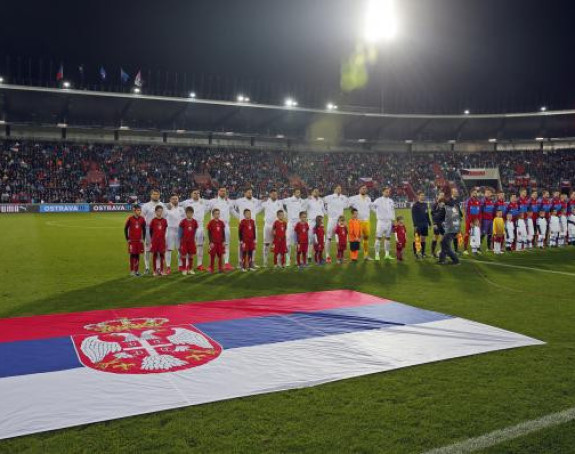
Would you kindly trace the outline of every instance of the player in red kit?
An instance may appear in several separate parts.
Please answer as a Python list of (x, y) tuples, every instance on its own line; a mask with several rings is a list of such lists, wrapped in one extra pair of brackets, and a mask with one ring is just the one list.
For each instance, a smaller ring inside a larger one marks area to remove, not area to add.
[(220, 210), (216, 208), (212, 212), (213, 219), (208, 224), (207, 228), (209, 241), (210, 265), (209, 272), (213, 274), (214, 270), (215, 258), (218, 257), (219, 273), (223, 273), (223, 257), (225, 253), (225, 229), (226, 227), (224, 223), (220, 218)]
[(406, 233), (406, 228), (404, 224), (402, 216), (398, 216), (396, 224), (393, 228), (395, 233), (396, 245), (396, 256), (398, 261), (403, 261), (403, 250), (405, 249), (407, 240), (406, 237), (407, 231)]
[(128, 250), (130, 257), (130, 274), (133, 276), (140, 276), (139, 267), (140, 256), (144, 251), (144, 244), (146, 232), (146, 224), (145, 220), (141, 215), (141, 207), (137, 204), (133, 206), (133, 212), (134, 214), (127, 219), (124, 229), (125, 237), (128, 243)]
[(468, 254), (469, 239), (470, 235), (471, 226), (477, 221), (481, 222), (482, 204), (478, 197), (477, 189), (471, 189), (471, 197), (467, 200), (466, 205), (465, 227), (464, 246), (464, 254)]
[(309, 244), (309, 226), (307, 220), (307, 212), (303, 211), (298, 215), (300, 220), (295, 226), (294, 230), (296, 235), (297, 241), (297, 263), (300, 268), (307, 266), (307, 255)]
[(325, 242), (325, 231), (323, 223), (323, 218), (320, 214), (316, 218), (315, 225), (313, 229), (314, 239), (314, 255), (315, 263), (319, 265), (324, 265), (323, 254)]
[(285, 220), (285, 214), (283, 210), (277, 210), (277, 219), (274, 223), (272, 228), (273, 242), (274, 264), (276, 268), (280, 266), (278, 263), (278, 257), (281, 256), (281, 266), (285, 267), (286, 262), (287, 246), (287, 223)]
[(197, 253), (196, 242), (196, 233), (198, 229), (198, 223), (194, 218), (194, 210), (192, 206), (188, 206), (185, 210), (186, 218), (181, 221), (179, 225), (180, 254), (181, 266), (181, 271), (184, 276), (188, 274), (192, 275), (195, 274), (194, 269), (194, 257)]
[(164, 266), (165, 261), (164, 259), (167, 245), (166, 238), (167, 230), (168, 226), (167, 221), (163, 216), (163, 207), (159, 205), (154, 209), (155, 216), (150, 223), (149, 229), (151, 240), (151, 246), (150, 250), (153, 258), (153, 262), (154, 276), (165, 275)]
[(335, 229), (334, 228), (334, 233), (337, 238), (337, 260), (338, 264), (342, 264), (344, 259), (344, 255), (347, 248), (348, 229), (345, 223), (345, 217), (341, 215), (338, 219), (338, 223)]
[(256, 248), (256, 226), (255, 222), (251, 217), (251, 209), (245, 209), (243, 213), (245, 218), (240, 221), (238, 229), (239, 233), (240, 249), (242, 255), (241, 268), (242, 272), (248, 271), (248, 269), (252, 271), (256, 269), (253, 262), (253, 255)]

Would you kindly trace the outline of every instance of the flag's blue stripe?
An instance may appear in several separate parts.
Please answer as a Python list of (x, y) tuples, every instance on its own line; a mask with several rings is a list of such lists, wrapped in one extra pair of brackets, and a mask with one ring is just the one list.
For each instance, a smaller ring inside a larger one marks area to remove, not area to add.
[[(197, 324), (195, 326), (220, 344), (225, 349), (229, 349), (321, 337), (332, 335), (437, 321), (452, 318), (446, 315), (419, 309), (399, 303), (387, 303), (306, 313), (302, 312), (279, 316), (256, 317)], [(0, 377), (4, 377), (56, 371), (82, 367), (78, 359), (70, 337), (61, 337), (37, 340), (0, 343)]]
[(76, 368), (82, 366), (76, 354), (75, 349), (70, 337), (59, 337), (46, 339), (18, 341), (14, 342), (0, 343), (0, 377), (3, 377), (56, 371)]
[(196, 324), (197, 328), (218, 342), (226, 349), (305, 339), (360, 331), (385, 328), (393, 326), (422, 323), (446, 319), (451, 317), (443, 314), (419, 309), (399, 303), (387, 303), (306, 313), (302, 312), (281, 316), (256, 317), (208, 323)]

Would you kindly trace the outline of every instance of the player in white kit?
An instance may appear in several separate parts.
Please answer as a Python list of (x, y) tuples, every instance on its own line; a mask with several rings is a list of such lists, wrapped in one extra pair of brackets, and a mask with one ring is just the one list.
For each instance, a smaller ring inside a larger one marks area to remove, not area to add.
[(571, 211), (567, 218), (568, 222), (568, 239), (569, 245), (575, 246), (575, 206), (572, 206)]
[(391, 192), (390, 187), (385, 187), (382, 192), (382, 196), (375, 200), (370, 208), (376, 213), (377, 220), (375, 248), (375, 260), (380, 260), (380, 253), (381, 239), (385, 238), (384, 242), (385, 260), (392, 260), (393, 258), (390, 254), (390, 240), (393, 229), (393, 223), (395, 219), (395, 206), (393, 200), (389, 197)]
[(556, 210), (553, 210), (551, 213), (548, 226), (549, 230), (549, 247), (557, 247), (560, 234), (560, 223), (558, 215)]
[[(151, 222), (155, 216), (155, 208), (159, 205), (165, 208), (165, 206), (160, 200), (160, 191), (156, 189), (152, 189), (150, 193), (150, 201), (142, 205), (142, 215), (146, 222), (146, 228), (145, 251), (144, 257), (145, 263), (145, 273), (148, 274), (150, 273), (150, 255), (151, 239), (149, 230), (149, 226)], [(163, 212), (164, 216), (166, 211), (164, 208)]]
[(300, 213), (307, 210), (307, 201), (301, 198), (301, 189), (294, 189), (293, 196), (283, 200), (287, 213), (288, 224), (287, 225), (287, 241), (288, 253), (286, 259), (286, 266), (290, 266), (290, 258), (292, 254), (293, 247), (297, 245), (297, 240), (295, 231), (295, 227), (300, 219)]
[(199, 189), (194, 189), (191, 193), (191, 198), (184, 201), (182, 205), (184, 209), (190, 206), (194, 209), (193, 217), (198, 224), (198, 228), (195, 237), (197, 252), (197, 271), (204, 271), (203, 263), (204, 237), (204, 223), (206, 214), (209, 209), (209, 202), (201, 198)]
[(547, 220), (545, 216), (545, 211), (541, 210), (537, 219), (537, 228), (538, 248), (544, 248), (548, 225)]
[(217, 197), (210, 200), (208, 205), (208, 209), (211, 213), (216, 207), (220, 212), (220, 220), (222, 220), (225, 226), (225, 243), (224, 266), (224, 270), (229, 271), (233, 269), (229, 263), (230, 253), (230, 221), (231, 215), (234, 209), (234, 202), (227, 197), (227, 189), (221, 186), (218, 190)]
[(276, 189), (271, 189), (269, 193), (269, 198), (260, 204), (264, 212), (264, 238), (263, 261), (263, 266), (267, 267), (268, 263), (268, 259), (270, 251), (270, 247), (273, 242), (273, 226), (277, 218), (277, 213), (279, 210), (283, 210), (284, 206), (283, 201), (278, 199), (278, 194)]
[(470, 229), (470, 244), (473, 254), (476, 255), (481, 253), (480, 249), (481, 247), (481, 234), (480, 221), (476, 219)]
[(329, 195), (324, 198), (328, 219), (325, 242), (326, 260), (327, 263), (331, 263), (330, 251), (331, 247), (331, 241), (333, 237), (335, 228), (337, 227), (339, 217), (344, 215), (344, 211), (349, 205), (349, 201), (346, 196), (342, 195), (342, 187), (339, 185), (334, 188), (334, 193)]
[(535, 224), (533, 220), (533, 215), (532, 211), (529, 207), (525, 219), (527, 232), (526, 247), (528, 249), (534, 248), (535, 230)]
[(516, 222), (516, 231), (517, 235), (516, 244), (516, 250), (521, 251), (527, 249), (528, 234), (527, 230), (527, 226), (524, 213), (520, 213), (518, 218)]
[[(261, 201), (253, 197), (253, 191), (250, 187), (244, 191), (244, 197), (238, 199), (233, 202), (233, 209), (232, 213), (240, 222), (244, 217), (244, 211), (248, 208), (251, 212), (252, 219), (256, 220), (257, 215), (261, 210)], [(238, 240), (238, 261), (237, 268), (242, 270), (242, 263), (241, 246)], [(255, 250), (254, 252), (254, 267), (258, 268), (255, 264)], [(257, 225), (256, 228), (257, 231)]]
[(179, 271), (181, 271), (181, 267), (179, 251), (179, 247), (180, 243), (179, 238), (179, 227), (180, 223), (185, 217), (185, 210), (179, 203), (179, 197), (175, 195), (170, 196), (170, 202), (166, 206), (164, 212), (164, 216), (166, 219), (168, 224), (167, 235), (167, 245), (165, 259), (166, 266), (167, 268), (166, 273), (171, 275), (171, 266), (172, 252), (176, 250), (178, 267)]
[[(309, 244), (313, 245), (315, 240), (314, 233), (313, 234), (317, 216), (325, 217), (325, 204), (323, 199), (319, 195), (319, 188), (312, 188), (311, 196), (307, 198), (307, 211), (308, 215), (309, 235)], [(308, 247), (308, 261), (311, 261), (313, 249), (312, 247)]]
[(367, 185), (362, 185), (359, 189), (359, 194), (349, 198), (349, 206), (356, 209), (358, 212), (358, 219), (360, 223), (362, 239), (364, 258), (364, 260), (372, 260), (369, 256), (369, 241), (371, 230), (370, 218), (372, 203), (371, 199), (367, 193)]

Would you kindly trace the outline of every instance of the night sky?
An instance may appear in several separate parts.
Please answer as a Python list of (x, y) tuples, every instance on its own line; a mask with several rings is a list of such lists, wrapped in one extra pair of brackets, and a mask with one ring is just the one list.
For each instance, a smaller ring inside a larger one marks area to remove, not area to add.
[(387, 112), (461, 112), (465, 107), (477, 112), (533, 111), (543, 104), (553, 108), (575, 108), (575, 26), (575, 5), (564, 0), (397, 0), (401, 31), (394, 42), (380, 46), (378, 63), (371, 68), (368, 86), (351, 94), (341, 95), (339, 86), (341, 65), (352, 53), (361, 31), (363, 0), (202, 0), (104, 0), (97, 2), (21, 0), (3, 3), (0, 33), (0, 74), (7, 74), (14, 81), (17, 71), (23, 78), (31, 65), (33, 78), (48, 78), (49, 59), (54, 73), (60, 62), (64, 63), (67, 77), (78, 79), (77, 65), (84, 63), (87, 82), (98, 82), (98, 68), (103, 64), (108, 74), (108, 84), (116, 83), (120, 65), (132, 74), (140, 67), (155, 80), (148, 81), (150, 89), (160, 87), (166, 70), (173, 77), (178, 72), (179, 85), (207, 91), (208, 78), (222, 77), (219, 92), (250, 89), (252, 98), (261, 97), (260, 101), (281, 103), (288, 90), (301, 100), (300, 104), (315, 105), (327, 97), (343, 105), (379, 105), (382, 89)]

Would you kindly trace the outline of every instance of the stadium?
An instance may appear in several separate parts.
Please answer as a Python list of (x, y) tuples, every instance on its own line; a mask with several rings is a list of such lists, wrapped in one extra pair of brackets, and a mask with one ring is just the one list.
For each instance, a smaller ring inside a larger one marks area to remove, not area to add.
[[(575, 105), (569, 95), (570, 62), (551, 74), (548, 70), (575, 36), (559, 26), (571, 6), (543, 8), (530, 1), (477, 2), (380, 0), (289, 3), (249, 0), (244, 8), (222, 0), (210, 6), (173, 0), (164, 4), (120, 5), (114, 18), (95, 8), (82, 31), (72, 3), (58, 16), (47, 6), (37, 8), (33, 33), (9, 24), (0, 35), (8, 45), (0, 60), (0, 232), (0, 452), (210, 452), (575, 453), (575, 381), (573, 371), (575, 264)], [(525, 50), (549, 52), (534, 69)], [(94, 37), (107, 28), (132, 36), (119, 43), (107, 33)], [(27, 2), (9, 7), (12, 15), (24, 14)], [(534, 23), (542, 27), (541, 43), (529, 32)], [(60, 33), (50, 35), (46, 17), (52, 18)], [(154, 33), (138, 34), (143, 24)]]

